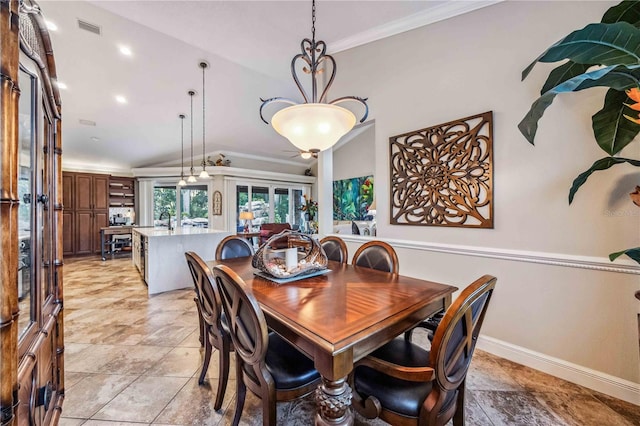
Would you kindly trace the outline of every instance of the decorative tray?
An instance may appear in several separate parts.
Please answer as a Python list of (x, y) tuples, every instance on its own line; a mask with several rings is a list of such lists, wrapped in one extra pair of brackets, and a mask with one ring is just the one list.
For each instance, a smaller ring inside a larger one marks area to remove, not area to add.
[(294, 276), (285, 278), (277, 278), (265, 272), (259, 271), (254, 271), (254, 275), (276, 283), (278, 284), (282, 284), (297, 281), (316, 276), (323, 275), (331, 271), (330, 269), (325, 269), (321, 270), (317, 270), (307, 274), (299, 275)]

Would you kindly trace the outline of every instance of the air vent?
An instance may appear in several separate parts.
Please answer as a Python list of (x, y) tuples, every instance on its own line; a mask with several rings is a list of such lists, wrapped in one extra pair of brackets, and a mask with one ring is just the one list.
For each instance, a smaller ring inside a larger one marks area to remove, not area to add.
[(79, 119), (79, 123), (83, 125), (92, 126), (96, 126), (96, 122), (89, 120), (83, 119)]
[(101, 27), (97, 25), (89, 23), (85, 21), (78, 19), (78, 27), (83, 30), (93, 33), (97, 35), (101, 35)]

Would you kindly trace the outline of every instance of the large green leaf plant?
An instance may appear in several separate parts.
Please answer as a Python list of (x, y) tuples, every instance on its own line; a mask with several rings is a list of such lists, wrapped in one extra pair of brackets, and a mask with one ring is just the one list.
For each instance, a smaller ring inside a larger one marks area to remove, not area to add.
[[(611, 168), (616, 165), (625, 163), (640, 168), (640, 160), (618, 157), (619, 152), (633, 141), (640, 131), (638, 111), (633, 109), (635, 101), (629, 98), (640, 90), (640, 1), (624, 1), (608, 10), (600, 22), (591, 24), (570, 34), (550, 47), (531, 63), (521, 74), (524, 81), (537, 62), (549, 63), (568, 60), (551, 71), (541, 90), (540, 95), (518, 126), (525, 138), (533, 145), (540, 119), (558, 94), (578, 91), (594, 87), (608, 87), (602, 109), (592, 116), (592, 127), (598, 146), (608, 155), (594, 162), (592, 166), (574, 180), (569, 192), (569, 205), (573, 201), (575, 194), (593, 173)], [(609, 259), (613, 260), (624, 254), (640, 264), (640, 247), (610, 254)]]

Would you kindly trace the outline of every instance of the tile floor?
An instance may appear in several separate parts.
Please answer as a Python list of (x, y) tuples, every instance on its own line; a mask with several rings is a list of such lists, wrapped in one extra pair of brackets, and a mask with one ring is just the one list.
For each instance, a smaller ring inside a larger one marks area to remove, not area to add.
[[(130, 259), (115, 259), (104, 262), (97, 258), (65, 259), (64, 273), (65, 313), (65, 379), (66, 395), (60, 425), (65, 426), (82, 425), (228, 425), (233, 417), (235, 381), (230, 379), (222, 410), (215, 412), (212, 407), (217, 377), (217, 356), (214, 352), (208, 374), (208, 385), (198, 386), (197, 382), (202, 354), (198, 340), (197, 317), (192, 290), (180, 290), (149, 297), (145, 286)], [(640, 425), (640, 407), (601, 394), (477, 350), (469, 373), (466, 417), (468, 425)], [(293, 402), (277, 404), (278, 425), (313, 425), (314, 403), (310, 397)], [(257, 425), (261, 423), (260, 401), (248, 392), (241, 425)], [(368, 421), (356, 416), (356, 425), (382, 425), (382, 421)]]

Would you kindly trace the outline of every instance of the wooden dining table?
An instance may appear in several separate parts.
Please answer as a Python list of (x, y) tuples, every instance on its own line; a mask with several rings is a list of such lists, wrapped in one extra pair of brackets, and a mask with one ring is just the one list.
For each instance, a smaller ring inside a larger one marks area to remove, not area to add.
[(207, 262), (210, 268), (223, 264), (231, 268), (242, 278), (261, 306), (269, 327), (313, 360), (315, 367), (323, 377), (315, 396), (317, 405), (315, 420), (316, 425), (353, 425), (351, 406), (352, 392), (346, 380), (355, 362), (435, 313), (449, 306), (456, 287), (415, 278), (329, 261), (329, 273), (282, 284), (254, 275), (255, 270), (251, 265), (251, 256), (233, 259)]

